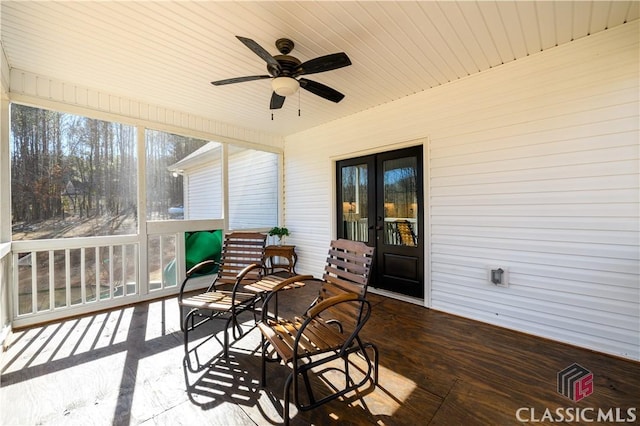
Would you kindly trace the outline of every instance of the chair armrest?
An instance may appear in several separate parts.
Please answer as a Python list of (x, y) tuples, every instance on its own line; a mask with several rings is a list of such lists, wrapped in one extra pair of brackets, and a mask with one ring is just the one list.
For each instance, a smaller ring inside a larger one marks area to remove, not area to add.
[[(232, 299), (235, 300), (236, 298), (236, 294), (241, 282), (250, 271), (257, 268), (262, 268), (261, 264), (254, 263), (249, 265), (244, 268), (236, 275), (236, 279), (232, 289)], [(212, 287), (215, 289), (215, 285)]]
[(370, 302), (356, 293), (344, 293), (324, 299), (319, 303), (308, 310), (304, 321), (297, 331), (293, 346), (293, 363), (296, 364), (299, 356), (299, 350), (300, 342), (305, 334), (307, 327), (311, 327), (311, 324), (317, 323), (330, 324), (337, 321), (340, 335), (343, 333), (343, 328), (339, 321), (335, 320), (325, 320), (320, 316), (323, 312), (332, 307), (341, 303), (356, 302), (362, 305), (363, 310), (355, 320), (354, 326), (350, 328), (349, 333), (344, 335), (341, 345), (340, 353), (342, 353), (349, 348), (361, 329), (370, 317), (371, 311)]
[(267, 316), (268, 311), (267, 307), (269, 302), (273, 296), (275, 294), (286, 286), (295, 282), (316, 279), (311, 275), (295, 275), (284, 280), (273, 287), (268, 293), (263, 302), (262, 311), (262, 320), (265, 321)]
[(252, 270), (256, 268), (262, 268), (261, 264), (254, 263), (247, 266), (238, 273), (236, 277), (236, 285)]
[(322, 312), (330, 307), (342, 302), (349, 301), (358, 300), (360, 295), (353, 293), (346, 293), (335, 296), (329, 298), (322, 301), (308, 310), (307, 314), (311, 318), (318, 316)]
[(214, 260), (205, 260), (195, 265), (186, 272), (186, 277), (189, 278), (195, 273), (207, 266), (219, 264), (220, 263)]
[(295, 282), (302, 281), (310, 280), (314, 279), (313, 275), (298, 275), (291, 277), (284, 280), (272, 288), (270, 292), (276, 292), (280, 290), (284, 287), (290, 284)]
[[(183, 297), (184, 290), (188, 281), (191, 277), (193, 275), (206, 267), (210, 267), (213, 265), (219, 264), (219, 262), (212, 260), (205, 260), (195, 265), (187, 271), (186, 275), (181, 285), (178, 297), (178, 301), (181, 302)], [(209, 287), (209, 289), (215, 284), (215, 278), (213, 282)]]

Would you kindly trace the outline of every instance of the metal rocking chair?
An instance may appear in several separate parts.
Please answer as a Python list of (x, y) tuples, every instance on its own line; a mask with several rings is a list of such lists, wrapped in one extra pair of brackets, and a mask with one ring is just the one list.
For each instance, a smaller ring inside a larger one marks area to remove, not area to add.
[(189, 354), (189, 333), (195, 329), (213, 319), (221, 319), (225, 321), (224, 338), (224, 356), (228, 358), (229, 338), (229, 327), (231, 326), (234, 340), (238, 339), (244, 334), (237, 319), (238, 315), (245, 311), (252, 311), (256, 320), (255, 305), (261, 294), (250, 291), (244, 291), (244, 286), (257, 282), (262, 278), (264, 250), (266, 245), (266, 234), (247, 232), (233, 232), (225, 236), (218, 272), (214, 280), (204, 293), (191, 296), (185, 296), (185, 288), (188, 280), (201, 271), (209, 269), (217, 263), (212, 260), (204, 261), (196, 265), (187, 272), (186, 277), (182, 283), (178, 299), (181, 315), (185, 308), (189, 309), (181, 324), (181, 328), (184, 333), (184, 342), (185, 354)]
[[(364, 343), (358, 334), (371, 315), (371, 305), (365, 297), (373, 258), (374, 249), (362, 243), (348, 240), (332, 241), (323, 276), (319, 295), (302, 316), (291, 319), (271, 318), (267, 315), (269, 300), (278, 293), (278, 286), (265, 297), (262, 319), (258, 326), (262, 333), (262, 387), (266, 386), (266, 361), (282, 361), (291, 367), (292, 371), (285, 381), (283, 423), (289, 424), (289, 404), (293, 387), (293, 402), (300, 411), (310, 410), (359, 388), (372, 379), (375, 387), (378, 382), (378, 349), (373, 343)], [(332, 371), (339, 370), (344, 374), (344, 387), (332, 382), (331, 387), (332, 392), (317, 399), (312, 386), (310, 375), (323, 373), (317, 371), (320, 366)], [(366, 363), (366, 367), (353, 367), (357, 362)], [(300, 379), (304, 384), (304, 389), (300, 384)]]

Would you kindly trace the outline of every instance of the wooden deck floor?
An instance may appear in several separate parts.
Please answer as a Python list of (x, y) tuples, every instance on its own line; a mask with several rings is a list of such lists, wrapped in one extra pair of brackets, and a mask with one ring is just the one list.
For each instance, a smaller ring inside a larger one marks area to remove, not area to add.
[[(267, 389), (260, 389), (259, 335), (256, 328), (232, 346), (229, 363), (219, 358), (220, 344), (214, 338), (202, 344), (191, 361), (208, 367), (194, 373), (185, 368), (177, 302), (172, 298), (30, 329), (14, 333), (2, 358), (2, 374), (0, 378), (0, 425), (76, 424), (81, 425), (196, 425), (268, 425), (281, 423), (282, 391), (287, 367), (269, 364), (269, 383)], [(374, 307), (372, 317), (365, 329), (365, 336), (380, 348), (380, 384), (375, 390), (330, 403), (310, 412), (292, 411), (293, 425), (501, 425), (518, 424), (528, 420), (547, 420), (538, 423), (553, 423), (562, 414), (566, 420), (580, 412), (583, 419), (595, 419), (601, 410), (609, 420), (640, 420), (640, 364), (494, 327), (370, 294)], [(557, 392), (557, 373), (576, 362), (593, 373), (594, 393), (576, 403)], [(289, 291), (280, 300), (281, 315), (290, 309), (298, 313), (311, 299), (316, 289), (310, 286), (303, 290)]]

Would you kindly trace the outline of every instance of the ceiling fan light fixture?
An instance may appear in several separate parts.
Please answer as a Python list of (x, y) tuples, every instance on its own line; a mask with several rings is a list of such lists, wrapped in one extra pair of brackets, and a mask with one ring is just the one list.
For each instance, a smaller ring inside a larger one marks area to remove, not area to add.
[(272, 86), (273, 90), (277, 95), (286, 97), (295, 93), (299, 88), (299, 82), (295, 79), (291, 77), (277, 77), (272, 80)]

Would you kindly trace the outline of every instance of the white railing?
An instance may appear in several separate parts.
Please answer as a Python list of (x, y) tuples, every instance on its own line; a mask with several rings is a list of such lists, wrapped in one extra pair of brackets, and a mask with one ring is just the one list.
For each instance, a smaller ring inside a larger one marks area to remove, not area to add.
[(14, 327), (18, 327), (132, 303), (147, 299), (175, 294), (185, 274), (185, 255), (184, 232), (224, 228), (223, 220), (203, 221), (170, 221), (146, 224), (146, 234), (136, 235), (22, 241), (12, 241), (10, 255), (8, 249), (1, 259), (12, 258), (11, 291), (12, 318)]
[(137, 236), (111, 236), (105, 237), (26, 241), (12, 242), (13, 266), (12, 281), (13, 285), (12, 300), (14, 323), (30, 322), (29, 318), (37, 317), (41, 320), (57, 317), (60, 311), (74, 309), (80, 311), (99, 309), (114, 305), (118, 299), (129, 299), (139, 294), (139, 244)]

